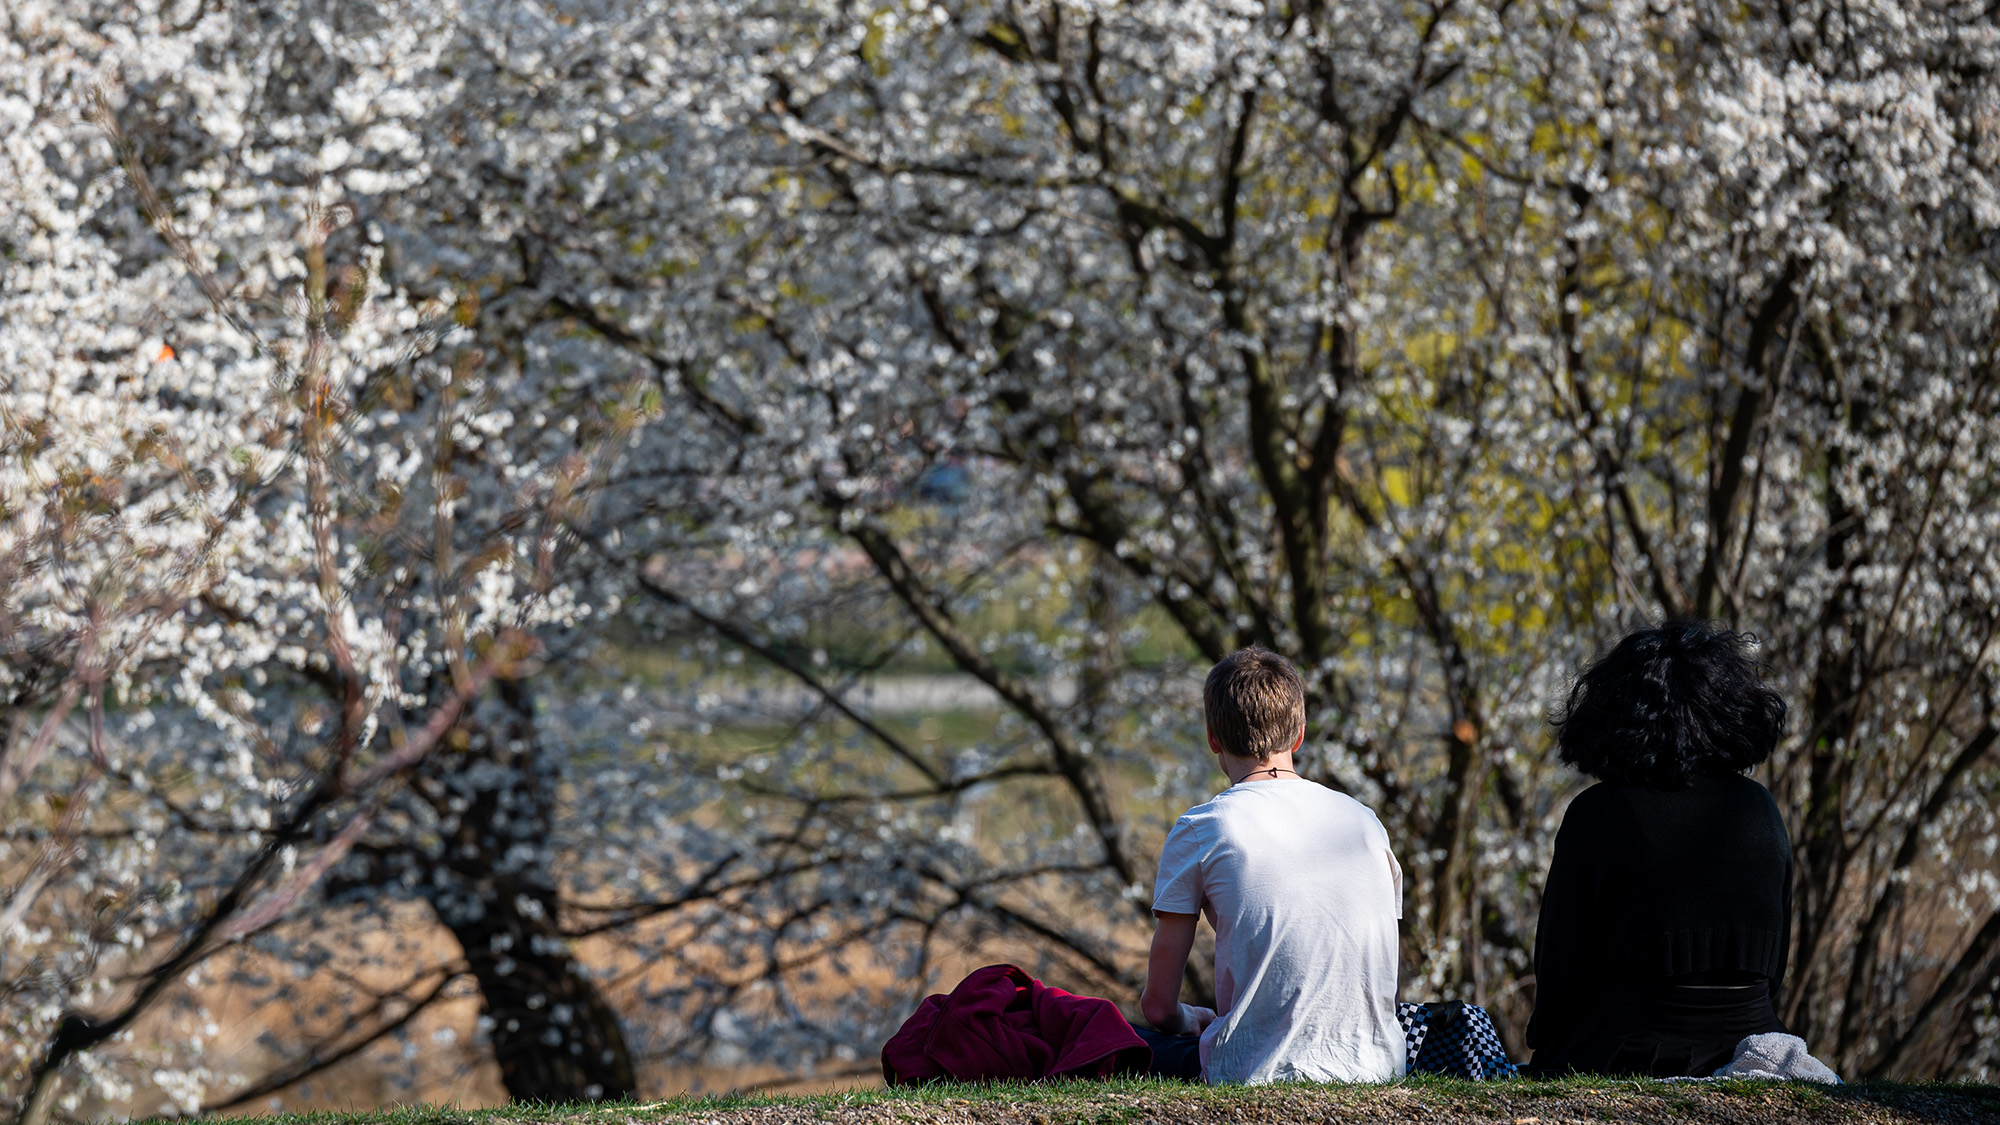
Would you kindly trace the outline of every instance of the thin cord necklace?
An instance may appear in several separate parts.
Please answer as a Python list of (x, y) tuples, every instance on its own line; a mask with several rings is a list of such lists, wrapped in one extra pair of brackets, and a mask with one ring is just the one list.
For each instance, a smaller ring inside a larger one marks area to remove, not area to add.
[(1269, 774), (1274, 780), (1280, 772), (1290, 773), (1296, 776), (1300, 776), (1296, 770), (1284, 767), (1270, 767), (1266, 769), (1250, 771), (1244, 775), (1246, 779), (1260, 774)]

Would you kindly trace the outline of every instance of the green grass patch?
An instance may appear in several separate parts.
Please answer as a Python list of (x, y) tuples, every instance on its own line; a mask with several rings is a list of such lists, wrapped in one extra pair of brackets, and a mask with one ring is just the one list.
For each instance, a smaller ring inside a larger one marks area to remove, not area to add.
[(864, 1088), (813, 1094), (760, 1093), (677, 1097), (654, 1101), (560, 1105), (516, 1105), (484, 1110), (415, 1106), (347, 1114), (321, 1112), (275, 1116), (276, 1125), (640, 1125), (679, 1123), (771, 1125), (817, 1122), (947, 1125), (1121, 1125), (1128, 1122), (1342, 1122), (1346, 1121), (1501, 1122), (1529, 1125), (1606, 1121), (1666, 1125), (1671, 1122), (1766, 1123), (2000, 1123), (2000, 1086), (1865, 1082), (1841, 1087), (1747, 1081), (1685, 1083), (1593, 1078), (1480, 1082), (1413, 1076), (1388, 1084), (1294, 1084), (1254, 1087), (1213, 1087), (1147, 1079), (1082, 1082), (939, 1084), (913, 1088)]

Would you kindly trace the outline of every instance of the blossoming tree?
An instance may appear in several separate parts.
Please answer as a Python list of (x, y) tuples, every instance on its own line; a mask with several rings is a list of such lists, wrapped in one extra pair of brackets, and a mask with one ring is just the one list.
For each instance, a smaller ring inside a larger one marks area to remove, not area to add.
[[(364, 903), (421, 900), (463, 953), (294, 1044), (293, 1064), (236, 1088), (197, 1067), (173, 1072), (185, 1105), (269, 1092), (348, 1055), (463, 979), (476, 984), (506, 1088), (521, 1097), (629, 1090), (639, 1056), (698, 1057), (723, 1040), (767, 1057), (824, 1057), (878, 1033), (953, 949), (1003, 949), (1072, 985), (1124, 996), (1137, 981), (1153, 849), (1175, 813), (1208, 790), (1190, 684), (1206, 661), (1253, 641), (1294, 654), (1312, 683), (1311, 771), (1378, 808), (1409, 871), (1406, 992), (1461, 995), (1525, 1023), (1538, 883), (1571, 778), (1548, 761), (1543, 709), (1592, 650), (1638, 620), (1698, 613), (1754, 631), (1793, 705), (1792, 735), (1761, 775), (1786, 808), (1800, 859), (1785, 1019), (1845, 1072), (1986, 1074), (2000, 958), (1993, 815), (1996, 597), (1994, 228), (2000, 226), (1998, 50), (1974, 4), (1801, 4), (1758, 14), (1716, 4), (916, 2), (291, 4), (29, 5), (5, 15), (5, 324), (7, 745), (4, 945), (13, 1096), (30, 1109), (62, 1064), (119, 1083), (118, 1015), (164, 991), (225, 936), (270, 935), (273, 954), (312, 964), (311, 919)], [(578, 711), (529, 653), (579, 654), (611, 637), (684, 639), (715, 683), (760, 664), (804, 701), (769, 745), (690, 779), (692, 734), (616, 692)], [(980, 687), (977, 731), (928, 741), (867, 706), (862, 679), (916, 652)], [(665, 967), (601, 987), (576, 944), (607, 964)]]

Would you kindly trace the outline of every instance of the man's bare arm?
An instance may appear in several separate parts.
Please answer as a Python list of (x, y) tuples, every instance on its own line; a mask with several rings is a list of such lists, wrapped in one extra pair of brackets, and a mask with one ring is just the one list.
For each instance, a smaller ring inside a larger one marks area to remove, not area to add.
[(1156, 911), (1156, 932), (1152, 943), (1147, 977), (1140, 1004), (1142, 1014), (1155, 1029), (1172, 1034), (1193, 1034), (1200, 1030), (1196, 1020), (1184, 1012), (1179, 997), (1188, 958), (1192, 951), (1199, 915)]

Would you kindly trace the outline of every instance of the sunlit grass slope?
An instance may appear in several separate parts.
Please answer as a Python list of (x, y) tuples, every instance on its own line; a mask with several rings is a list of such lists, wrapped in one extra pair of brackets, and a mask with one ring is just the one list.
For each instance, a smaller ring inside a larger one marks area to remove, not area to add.
[(274, 1125), (672, 1125), (785, 1125), (820, 1121), (840, 1125), (1121, 1125), (1125, 1123), (1350, 1122), (1507, 1122), (1513, 1125), (1555, 1125), (1572, 1122), (1691, 1123), (1855, 1123), (1863, 1125), (2000, 1122), (2000, 1086), (1864, 1083), (1835, 1088), (1793, 1083), (1734, 1082), (1700, 1083), (1589, 1079), (1479, 1083), (1419, 1077), (1388, 1085), (1302, 1085), (1215, 1088), (1149, 1080), (932, 1086), (914, 1089), (858, 1089), (818, 1095), (747, 1095), (674, 1098), (663, 1101), (569, 1106), (515, 1106), (468, 1112), (444, 1107), (412, 1107), (351, 1114), (304, 1114), (273, 1118)]

